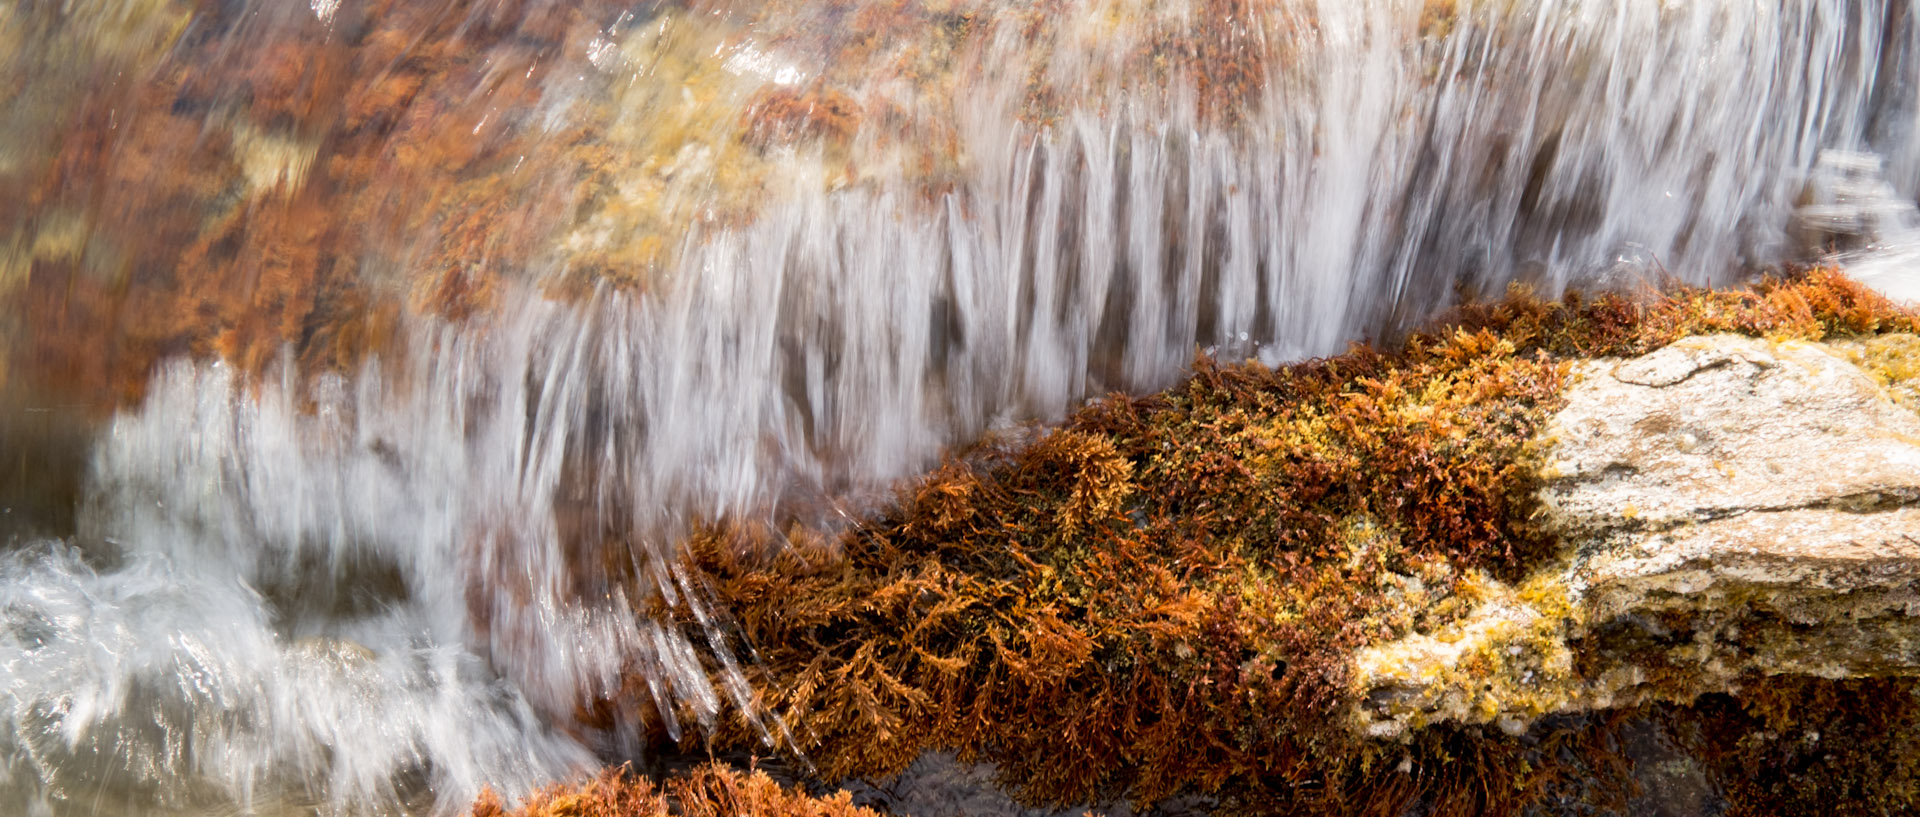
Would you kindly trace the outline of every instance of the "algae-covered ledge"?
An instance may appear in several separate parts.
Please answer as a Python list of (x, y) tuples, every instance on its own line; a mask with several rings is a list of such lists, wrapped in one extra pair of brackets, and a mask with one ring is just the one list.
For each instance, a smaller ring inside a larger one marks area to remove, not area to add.
[[(885, 779), (933, 750), (994, 764), (1013, 791), (1036, 803), (1155, 802), (1175, 794), (1207, 794), (1219, 813), (1523, 813), (1547, 803), (1621, 799), (1640, 786), (1618, 747), (1633, 734), (1681, 742), (1738, 809), (1764, 814), (1826, 791), (1872, 790), (1868, 803), (1914, 805), (1912, 741), (1920, 714), (1908, 676), (1920, 667), (1911, 586), (1920, 512), (1920, 417), (1907, 407), (1914, 315), (1827, 269), (1730, 290), (1543, 301), (1523, 294), (1459, 310), (1447, 324), (1390, 350), (1370, 348), (1278, 368), (1199, 361), (1190, 380), (1159, 395), (1095, 400), (1056, 429), (984, 441), (903, 490), (893, 508), (843, 531), (717, 519), (700, 529), (682, 566), (730, 615), (757, 713), (680, 743), (686, 749), (765, 752), (768, 736), (820, 780)], [(589, 704), (595, 716), (671, 742), (639, 675), (623, 695)], [(1819, 750), (1835, 760), (1790, 793), (1765, 782), (1767, 771), (1815, 763), (1791, 734), (1829, 734)]]

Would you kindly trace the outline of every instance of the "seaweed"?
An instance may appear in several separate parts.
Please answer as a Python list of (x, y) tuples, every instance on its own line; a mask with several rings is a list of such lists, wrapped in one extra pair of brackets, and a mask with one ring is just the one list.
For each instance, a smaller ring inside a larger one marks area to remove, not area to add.
[(629, 766), (613, 767), (582, 783), (554, 785), (531, 795), (516, 809), (509, 810), (495, 792), (484, 791), (471, 810), (473, 817), (666, 817), (671, 814), (686, 817), (877, 817), (874, 811), (854, 806), (847, 792), (817, 798), (794, 788), (781, 786), (762, 771), (743, 772), (712, 764), (690, 770), (658, 785), (647, 778), (635, 776)]

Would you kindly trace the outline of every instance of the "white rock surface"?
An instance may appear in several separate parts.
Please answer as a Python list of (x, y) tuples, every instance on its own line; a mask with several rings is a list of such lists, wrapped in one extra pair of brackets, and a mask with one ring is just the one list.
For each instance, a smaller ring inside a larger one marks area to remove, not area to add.
[(1636, 360), (1588, 362), (1547, 433), (1553, 449), (1545, 473), (1552, 481), (1542, 495), (1557, 530), (1570, 537), (1619, 529), (1645, 531), (1713, 521), (1743, 514), (1813, 507), (1874, 507), (1920, 495), (1920, 416), (1896, 405), (1868, 374), (1820, 344), (1778, 343), (1723, 335), (1685, 339)]

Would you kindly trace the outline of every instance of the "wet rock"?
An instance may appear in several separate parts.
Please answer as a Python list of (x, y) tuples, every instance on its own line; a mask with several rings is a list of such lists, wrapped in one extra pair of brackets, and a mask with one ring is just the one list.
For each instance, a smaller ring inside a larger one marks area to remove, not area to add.
[(68, 406), (27, 403), (0, 389), (0, 544), (36, 538), (72, 535), (75, 528), (75, 517), (86, 463), (85, 450), (93, 429)]
[(962, 761), (952, 752), (927, 752), (914, 761), (907, 769), (893, 777), (875, 781), (851, 780), (840, 785), (851, 794), (853, 804), (900, 817), (1102, 817), (1205, 817), (1215, 804), (1213, 798), (1194, 796), (1173, 797), (1140, 811), (1124, 800), (1095, 806), (1055, 807), (1023, 805), (999, 782), (994, 764)]
[[(504, 29), (406, 2), (351, 5), (337, 17), (303, 5), (246, 12), (212, 3), (75, 3), (66, 14), (0, 11), (0, 83), (6, 114), (0, 114), (0, 189), (0, 258), (0, 385), (30, 401), (81, 404), (97, 416), (139, 398), (157, 361), (174, 356), (220, 357), (256, 374), (284, 359), (308, 373), (354, 369), (368, 355), (396, 356), (391, 341), (401, 314), (411, 312), (460, 319), (491, 307), (500, 275), (522, 269), (576, 202), (574, 190), (537, 181), (580, 173), (579, 132), (548, 130), (533, 112), (574, 16), (595, 14), (594, 8), (529, 8)], [(6, 43), (16, 40), (47, 45), (7, 55)]]
[[(1715, 817), (1725, 813), (1727, 806), (1709, 771), (1698, 757), (1676, 741), (1667, 726), (1656, 720), (1632, 720), (1623, 730), (1623, 753), (1633, 762), (1633, 778), (1640, 788), (1640, 795), (1632, 799), (1627, 813), (1644, 817)], [(1578, 813), (1570, 809), (1565, 813)]]
[(1585, 361), (1542, 440), (1544, 485), (1536, 520), (1562, 541), (1563, 559), (1511, 586), (1487, 580), (1475, 611), (1460, 621), (1361, 651), (1356, 664), (1357, 728), (1380, 738), (1441, 721), (1493, 724), (1518, 734), (1543, 714), (1667, 701), (1687, 702), (1704, 693), (1735, 691), (1750, 680), (1785, 674), (1835, 679), (1920, 673), (1920, 597), (1912, 589), (1920, 564), (1920, 418), (1893, 398), (1905, 386), (1904, 370), (1855, 346), (1718, 336), (1687, 338), (1637, 359)]
[(893, 778), (874, 782), (854, 781), (847, 785), (855, 803), (891, 814), (909, 817), (953, 817), (991, 815), (1006, 817), (1080, 817), (1089, 813), (1086, 809), (1061, 810), (1024, 807), (994, 784), (994, 768), (989, 764), (963, 763), (951, 752), (933, 752), (922, 756), (907, 769)]

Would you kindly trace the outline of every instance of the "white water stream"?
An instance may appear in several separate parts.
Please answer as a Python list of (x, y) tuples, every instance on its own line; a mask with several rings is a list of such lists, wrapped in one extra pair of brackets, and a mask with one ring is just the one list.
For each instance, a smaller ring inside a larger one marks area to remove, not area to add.
[[(1423, 37), (1417, 0), (1253, 1), (1234, 29), (1263, 56), (1264, 88), (1232, 127), (1203, 118), (1186, 83), (1136, 87), (1113, 69), (1137, 17), (1176, 26), (1209, 4), (1067, 1), (1042, 47), (1011, 23), (986, 26), (953, 75), (960, 181), (932, 203), (897, 181), (769, 194), (751, 223), (690, 234), (665, 284), (641, 296), (605, 291), (581, 305), (540, 298), (534, 269), (499, 311), (460, 325), (413, 319), (409, 363), (345, 378), (291, 373), (249, 392), (218, 363), (180, 360), (159, 374), (144, 405), (117, 418), (97, 441), (76, 541), (21, 543), (0, 562), (0, 813), (70, 814), (295, 807), (347, 813), (463, 808), (483, 783), (512, 793), (638, 748), (633, 735), (572, 725), (574, 706), (637, 667), (677, 730), (738, 713), (726, 646), (699, 592), (670, 568), (675, 539), (695, 520), (730, 514), (835, 513), (997, 422), (1056, 418), (1090, 392), (1166, 386), (1202, 347), (1278, 360), (1336, 352), (1349, 340), (1416, 321), (1460, 293), (1656, 281), (1727, 282), (1747, 268), (1802, 256), (1793, 215), (1825, 149), (1882, 161), (1871, 175), (1897, 207), (1920, 191), (1920, 33), (1904, 0), (1464, 1), (1451, 25)], [(1046, 127), (1022, 120), (1022, 92), (1035, 77), (1079, 93)], [(622, 565), (594, 564), (606, 539), (624, 543)]]

